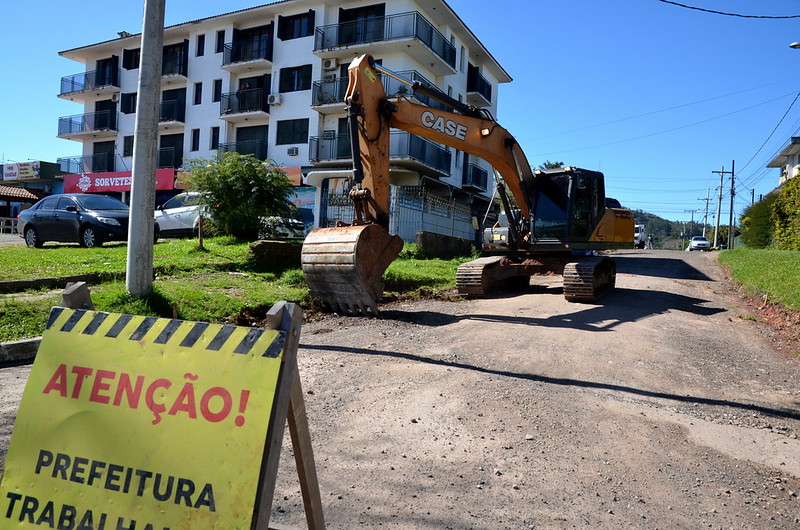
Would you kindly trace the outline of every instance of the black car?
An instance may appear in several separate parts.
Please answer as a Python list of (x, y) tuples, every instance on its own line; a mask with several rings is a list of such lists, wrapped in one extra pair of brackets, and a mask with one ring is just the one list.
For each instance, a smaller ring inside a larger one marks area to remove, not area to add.
[(78, 242), (81, 246), (89, 248), (99, 246), (108, 241), (127, 241), (129, 217), (129, 207), (124, 203), (114, 198), (101, 195), (69, 193), (48, 196), (18, 215), (18, 230), (28, 247), (40, 247), (47, 241), (64, 242)]

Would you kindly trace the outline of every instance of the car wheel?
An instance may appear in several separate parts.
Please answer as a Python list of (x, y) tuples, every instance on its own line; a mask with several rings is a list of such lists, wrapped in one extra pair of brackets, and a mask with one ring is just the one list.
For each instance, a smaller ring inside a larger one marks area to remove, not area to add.
[(88, 227), (83, 228), (80, 234), (80, 238), (79, 243), (82, 247), (87, 248), (101, 247), (102, 241), (96, 231), (90, 226), (86, 226)]
[(40, 248), (44, 242), (40, 240), (37, 234), (35, 229), (32, 227), (28, 227), (24, 233), (24, 238), (27, 246), (33, 248)]

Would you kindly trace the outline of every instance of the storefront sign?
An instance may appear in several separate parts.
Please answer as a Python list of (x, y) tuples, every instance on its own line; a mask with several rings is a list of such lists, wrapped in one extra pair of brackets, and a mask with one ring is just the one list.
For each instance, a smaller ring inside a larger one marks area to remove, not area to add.
[[(131, 190), (132, 180), (132, 174), (129, 170), (122, 172), (107, 172), (64, 175), (64, 192), (69, 193), (91, 193), (114, 192), (127, 192)], [(170, 168), (156, 169), (156, 190), (169, 190), (174, 189), (174, 170)]]
[(40, 161), (32, 161), (30, 162), (23, 162), (19, 163), (3, 164), (3, 180), (25, 180), (38, 179), (40, 176)]

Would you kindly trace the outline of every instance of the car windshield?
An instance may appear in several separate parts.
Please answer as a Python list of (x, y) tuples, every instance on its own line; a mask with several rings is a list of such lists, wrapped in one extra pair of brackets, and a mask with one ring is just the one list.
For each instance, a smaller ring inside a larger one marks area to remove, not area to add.
[(114, 198), (103, 196), (85, 196), (81, 197), (76, 197), (76, 198), (84, 209), (91, 210), (129, 210), (128, 206), (124, 203)]
[(704, 237), (700, 236), (697, 236), (692, 238), (693, 241), (703, 242), (708, 240)]

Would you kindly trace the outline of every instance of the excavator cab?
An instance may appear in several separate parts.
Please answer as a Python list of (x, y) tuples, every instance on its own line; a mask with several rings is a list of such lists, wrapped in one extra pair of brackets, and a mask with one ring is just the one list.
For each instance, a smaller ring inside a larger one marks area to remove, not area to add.
[(599, 172), (576, 168), (568, 167), (548, 170), (536, 170), (535, 175), (533, 195), (535, 202), (533, 207), (531, 232), (533, 243), (551, 246), (563, 246), (568, 249), (588, 241), (594, 229), (605, 213), (604, 175)]

